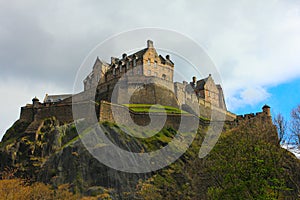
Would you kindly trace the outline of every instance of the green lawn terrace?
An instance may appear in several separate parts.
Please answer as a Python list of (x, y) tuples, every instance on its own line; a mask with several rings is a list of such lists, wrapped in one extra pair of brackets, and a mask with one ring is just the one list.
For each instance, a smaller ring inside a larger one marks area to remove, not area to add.
[(188, 114), (188, 112), (182, 110), (174, 107), (169, 106), (165, 106), (157, 104), (124, 104), (122, 105), (128, 107), (131, 111), (141, 113), (165, 113), (163, 112), (170, 114)]
[[(191, 114), (194, 115), (194, 114), (171, 106), (167, 106), (156, 104), (121, 104), (126, 107), (131, 111), (137, 113), (161, 113), (172, 114), (176, 114), (180, 115), (182, 114), (187, 115)], [(203, 116), (199, 116), (200, 119), (207, 121), (209, 121), (209, 119)]]

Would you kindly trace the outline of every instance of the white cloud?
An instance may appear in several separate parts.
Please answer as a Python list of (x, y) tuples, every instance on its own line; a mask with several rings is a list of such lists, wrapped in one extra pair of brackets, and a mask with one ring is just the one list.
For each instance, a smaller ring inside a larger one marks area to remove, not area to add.
[(227, 106), (234, 110), (235, 109), (239, 109), (237, 108), (249, 105), (252, 106), (257, 104), (266, 100), (270, 97), (270, 95), (264, 88), (257, 86), (256, 87), (252, 87), (244, 89), (238, 92), (240, 94), (237, 96), (231, 96), (231, 97), (227, 99)]

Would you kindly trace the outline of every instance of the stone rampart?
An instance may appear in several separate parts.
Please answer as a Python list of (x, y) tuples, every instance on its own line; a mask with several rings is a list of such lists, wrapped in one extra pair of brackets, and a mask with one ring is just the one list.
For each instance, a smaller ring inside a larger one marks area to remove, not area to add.
[[(133, 120), (137, 125), (143, 126), (147, 126), (150, 122), (150, 118), (149, 113), (145, 112), (146, 113), (140, 112), (134, 112), (126, 107), (125, 106), (113, 104), (105, 101), (101, 101), (100, 106), (100, 110), (99, 121), (102, 122), (107, 121), (111, 122), (115, 122), (115, 117), (119, 118), (118, 119), (118, 123), (125, 125), (129, 123), (129, 120)], [(177, 130), (182, 121), (184, 121), (184, 127), (180, 127), (187, 130), (191, 127), (195, 127), (195, 124), (208, 125), (211, 123), (207, 120), (202, 119), (194, 115), (190, 114), (182, 114), (162, 113), (151, 113), (151, 114), (155, 120), (164, 120), (164, 119), (166, 115), (166, 120), (164, 126), (167, 127), (172, 127)], [(131, 119), (130, 119), (123, 117), (125, 112), (130, 114)], [(115, 116), (113, 116), (112, 110), (113, 108)]]

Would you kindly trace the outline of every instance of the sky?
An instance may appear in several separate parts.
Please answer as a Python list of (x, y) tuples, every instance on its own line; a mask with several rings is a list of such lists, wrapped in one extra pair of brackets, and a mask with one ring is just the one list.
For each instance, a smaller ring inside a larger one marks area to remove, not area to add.
[(30, 102), (35, 95), (42, 101), (46, 93), (51, 94), (72, 93), (76, 72), (85, 58), (94, 47), (111, 36), (131, 30), (147, 27), (153, 27), (175, 31), (192, 39), (204, 49), (213, 61), (218, 70), (220, 75), (228, 109), (237, 114), (259, 112), (264, 104), (268, 104), (271, 108), (273, 114), (282, 113), (287, 119), (291, 110), (300, 103), (299, 85), (300, 81), (300, 1), (294, 0), (260, 0), (196, 1), (175, 0), (170, 2), (157, 0), (140, 1), (62, 0), (45, 1), (43, 0), (11, 1), (0, 0), (0, 90), (1, 94), (0, 103), (0, 138), (11, 125), (19, 118), (20, 108)]

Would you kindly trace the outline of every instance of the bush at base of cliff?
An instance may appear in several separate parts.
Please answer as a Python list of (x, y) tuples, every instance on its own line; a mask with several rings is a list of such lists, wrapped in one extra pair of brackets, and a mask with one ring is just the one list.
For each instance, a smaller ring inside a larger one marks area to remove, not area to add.
[(0, 180), (0, 195), (1, 199), (12, 200), (18, 199), (19, 200), (26, 200), (30, 199), (35, 200), (50, 200), (54, 199), (61, 200), (77, 200), (79, 197), (79, 195), (71, 193), (68, 189), (68, 185), (62, 185), (58, 187), (58, 188), (54, 190), (48, 185), (42, 184), (44, 183), (39, 183), (37, 182), (31, 185), (30, 185), (25, 181), (21, 179), (8, 179)]

